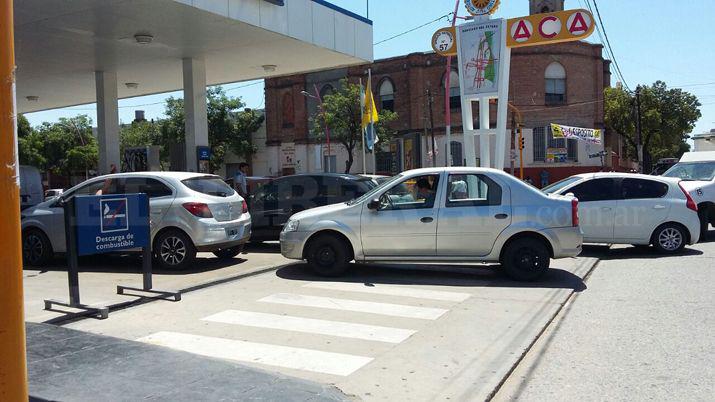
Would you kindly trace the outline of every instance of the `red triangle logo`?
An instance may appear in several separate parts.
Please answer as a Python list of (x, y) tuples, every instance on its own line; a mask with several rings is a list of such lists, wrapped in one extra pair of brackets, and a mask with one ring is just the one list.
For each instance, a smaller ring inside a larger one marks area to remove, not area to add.
[(582, 34), (588, 31), (589, 28), (581, 12), (577, 12), (574, 18), (570, 27), (569, 26), (569, 31), (571, 34), (578, 35)]
[(514, 36), (513, 35), (514, 40), (524, 39), (528, 39), (531, 37), (531, 33), (525, 23), (524, 20), (519, 20)]

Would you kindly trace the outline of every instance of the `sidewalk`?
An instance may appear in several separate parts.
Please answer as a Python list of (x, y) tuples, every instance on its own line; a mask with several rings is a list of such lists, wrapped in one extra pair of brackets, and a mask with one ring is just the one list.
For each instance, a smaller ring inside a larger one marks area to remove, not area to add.
[(202, 357), (197, 355), (132, 341), (78, 331), (46, 324), (27, 323), (28, 362), (30, 401), (161, 401), (240, 400), (275, 401), (345, 401), (347, 397), (335, 388), (260, 370), (221, 360)]

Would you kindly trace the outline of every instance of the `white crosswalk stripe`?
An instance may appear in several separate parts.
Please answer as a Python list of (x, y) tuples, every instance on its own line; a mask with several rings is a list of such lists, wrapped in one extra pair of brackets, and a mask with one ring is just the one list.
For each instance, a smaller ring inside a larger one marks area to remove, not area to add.
[(399, 317), (434, 320), (440, 317), (448, 311), (445, 309), (413, 306), (397, 304), (371, 302), (336, 298), (313, 296), (285, 293), (278, 293), (260, 299), (259, 302), (263, 302), (298, 306), (311, 307), (367, 313)]
[(413, 335), (416, 331), (407, 329), (395, 328), (336, 321), (332, 321), (299, 317), (234, 310), (228, 310), (201, 319), (207, 321), (263, 328), (267, 328), (333, 336), (391, 343), (399, 343)]
[(316, 372), (341, 376), (347, 376), (373, 360), (373, 358), (360, 356), (269, 344), (250, 342), (222, 338), (163, 331), (138, 339), (138, 341), (167, 347), (206, 356), (231, 360), (241, 362), (258, 363), (272, 366)]
[(362, 283), (336, 282), (313, 282), (303, 285), (304, 287), (331, 290), (356, 292), (385, 295), (426, 299), (432, 300), (460, 302), (464, 301), (472, 295), (466, 293), (438, 291), (405, 287), (392, 285), (374, 285), (368, 286)]

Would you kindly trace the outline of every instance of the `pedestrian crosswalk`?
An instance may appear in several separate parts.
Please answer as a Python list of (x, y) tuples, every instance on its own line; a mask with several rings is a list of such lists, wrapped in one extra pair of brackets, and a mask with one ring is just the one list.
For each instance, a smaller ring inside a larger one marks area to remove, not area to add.
[[(221, 336), (210, 336), (167, 331), (161, 331), (142, 337), (139, 341), (168, 347), (201, 355), (267, 366), (340, 376), (348, 376), (373, 361), (379, 348), (355, 348), (353, 342), (369, 342), (375, 345), (396, 345), (406, 341), (428, 323), (443, 317), (452, 308), (470, 297), (469, 293), (444, 291), (415, 286), (337, 282), (311, 282), (299, 287), (295, 293), (275, 293), (256, 299), (253, 308), (227, 309), (199, 318), (206, 325), (223, 325)], [(278, 334), (297, 334), (288, 338), (267, 336), (274, 333), (264, 331), (274, 331)], [(299, 334), (305, 334), (313, 343), (301, 344)], [(245, 337), (241, 334), (254, 334), (261, 333), (260, 339)], [(326, 337), (326, 342), (314, 342), (320, 337)]]

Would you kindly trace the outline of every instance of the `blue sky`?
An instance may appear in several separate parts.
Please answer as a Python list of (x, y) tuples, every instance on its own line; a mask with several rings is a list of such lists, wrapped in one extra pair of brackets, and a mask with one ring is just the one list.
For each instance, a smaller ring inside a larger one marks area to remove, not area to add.
[[(650, 84), (657, 80), (662, 80), (672, 87), (681, 87), (700, 98), (702, 116), (693, 133), (705, 132), (715, 127), (715, 50), (713, 24), (715, 13), (715, 1), (709, 0), (670, 1), (660, 0), (596, 0), (617, 62), (629, 87), (634, 88), (639, 84)], [(369, 17), (374, 23), (374, 43), (423, 24), (453, 11), (455, 2), (451, 0), (372, 0), (370, 4)], [(430, 39), (435, 29), (449, 24), (444, 18), (423, 28), (375, 46), (374, 55), (376, 59), (430, 50)], [(120, 120), (127, 123), (133, 119), (135, 109), (145, 109), (147, 118), (158, 118), (163, 116), (163, 99), (169, 96), (182, 96), (181, 92), (120, 100)], [(94, 104), (26, 114), (32, 125), (80, 114), (87, 114), (95, 121)], [(255, 85), (239, 88), (253, 82), (224, 85), (232, 96), (241, 96), (248, 107), (260, 108), (264, 106), (263, 86), (260, 81)], [(528, 14), (528, 0), (503, 0), (496, 17), (510, 18)], [(366, 0), (331, 0), (335, 4), (365, 17)], [(566, 0), (566, 9), (585, 8), (585, 0)], [(602, 40), (595, 32), (588, 41), (598, 43)], [(459, 15), (467, 15), (460, 0)], [(612, 66), (613, 77), (612, 84), (617, 80)]]

